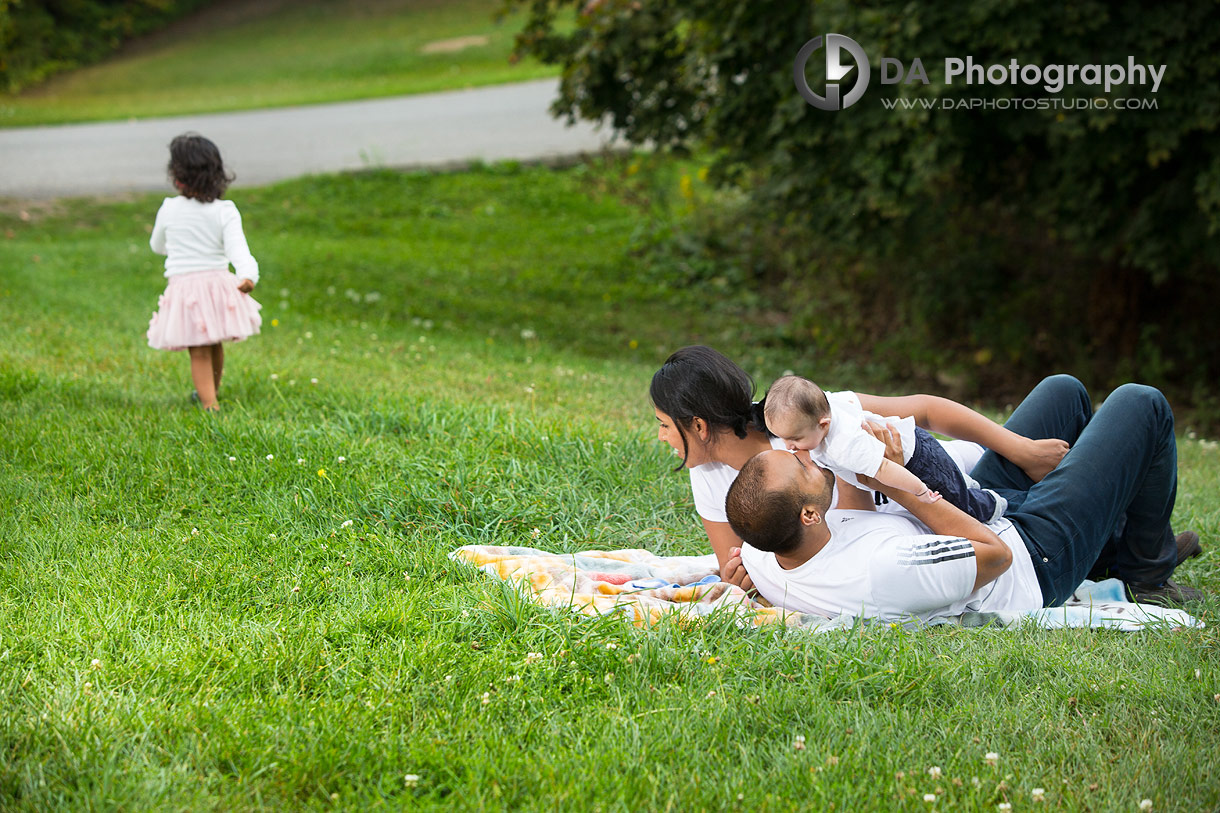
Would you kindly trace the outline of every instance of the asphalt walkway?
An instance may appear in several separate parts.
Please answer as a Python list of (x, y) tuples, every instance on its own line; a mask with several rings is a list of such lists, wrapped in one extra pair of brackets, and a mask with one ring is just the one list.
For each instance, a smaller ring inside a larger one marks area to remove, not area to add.
[(234, 187), (264, 184), (301, 175), (373, 168), (445, 167), (475, 160), (545, 160), (597, 151), (611, 144), (609, 135), (584, 122), (568, 128), (547, 111), (557, 92), (557, 79), (548, 79), (515, 84), (412, 96), (242, 112), (0, 130), (0, 198), (48, 198), (70, 196), (102, 196), (152, 190), (172, 191), (166, 179), (169, 140), (182, 132), (197, 131), (218, 143), (227, 166), (238, 176)]

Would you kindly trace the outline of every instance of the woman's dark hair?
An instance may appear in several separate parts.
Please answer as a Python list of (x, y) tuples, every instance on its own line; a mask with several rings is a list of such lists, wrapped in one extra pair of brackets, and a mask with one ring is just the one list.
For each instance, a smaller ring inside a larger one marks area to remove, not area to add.
[(683, 441), (683, 460), (678, 469), (685, 465), (689, 450), (685, 430), (696, 417), (702, 418), (712, 431), (732, 431), (738, 438), (745, 438), (751, 428), (757, 429), (764, 425), (756, 415), (753, 403), (754, 382), (750, 376), (736, 364), (714, 349), (704, 346), (687, 346), (673, 353), (653, 376), (650, 387), (650, 398), (656, 408), (673, 419)]
[(219, 150), (212, 141), (196, 133), (187, 133), (174, 138), (170, 145), (170, 158), (168, 169), (170, 178), (178, 184), (183, 195), (207, 203), (221, 197), (234, 178), (232, 174), (226, 173)]

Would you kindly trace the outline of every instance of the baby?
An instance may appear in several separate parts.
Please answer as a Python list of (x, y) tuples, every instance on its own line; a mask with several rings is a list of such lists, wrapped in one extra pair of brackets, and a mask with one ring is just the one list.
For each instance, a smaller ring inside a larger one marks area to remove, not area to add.
[[(912, 418), (886, 418), (864, 411), (855, 393), (848, 391), (826, 393), (808, 379), (789, 375), (775, 381), (764, 399), (764, 417), (769, 431), (786, 442), (790, 450), (807, 450), (814, 461), (829, 469), (845, 482), (863, 489), (856, 478), (858, 474), (869, 476), (888, 486), (905, 491), (928, 503), (943, 498), (985, 524), (1000, 518), (1008, 506), (1005, 499), (964, 475), (938, 441), (928, 432), (916, 426)], [(885, 459), (885, 445), (861, 427), (864, 420), (896, 425), (902, 440), (904, 466)]]

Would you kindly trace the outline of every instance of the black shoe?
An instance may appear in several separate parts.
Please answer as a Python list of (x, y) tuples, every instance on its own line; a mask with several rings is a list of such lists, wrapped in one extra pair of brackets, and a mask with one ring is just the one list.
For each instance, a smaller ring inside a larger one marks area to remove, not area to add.
[(197, 391), (192, 391), (190, 398), (191, 402), (197, 404), (201, 402), (201, 399)]
[(1132, 582), (1126, 583), (1126, 591), (1131, 600), (1137, 603), (1151, 604), (1168, 607), (1181, 605), (1189, 602), (1203, 600), (1204, 594), (1200, 590), (1184, 585), (1179, 584), (1171, 580), (1167, 580), (1163, 583), (1158, 585), (1143, 584)]
[(1176, 535), (1175, 539), (1177, 551), (1176, 565), (1181, 565), (1188, 559), (1200, 556), (1203, 553), (1198, 534), (1192, 531), (1186, 531)]

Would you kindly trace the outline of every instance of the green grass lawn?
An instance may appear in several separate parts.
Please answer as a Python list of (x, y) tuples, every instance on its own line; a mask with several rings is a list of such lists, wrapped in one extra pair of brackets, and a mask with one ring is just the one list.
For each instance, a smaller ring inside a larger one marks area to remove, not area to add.
[[(427, 807), (610, 810), (946, 810), (1047, 809), (1117, 811), (1213, 810), (1220, 802), (1220, 599), (1196, 607), (1206, 630), (1139, 632), (860, 629), (831, 634), (739, 629), (724, 619), (650, 629), (544, 610), (446, 557), (462, 543), (534, 544), (553, 551), (644, 546), (663, 554), (704, 551), (686, 479), (657, 440), (646, 393), (649, 376), (672, 348), (697, 340), (717, 345), (768, 381), (786, 360), (748, 347), (732, 324), (749, 320), (717, 300), (665, 287), (627, 249), (648, 222), (614, 195), (618, 166), (562, 170), (500, 166), (447, 175), (359, 174), (232, 190), (263, 273), (264, 333), (230, 349), (220, 417), (192, 408), (186, 356), (149, 350), (142, 335), (164, 281), (146, 239), (160, 196), (118, 203), (67, 201), (0, 217), (0, 706), (0, 810), (362, 809)], [(1208, 552), (1182, 569), (1182, 580), (1219, 594), (1220, 453), (1211, 442), (1183, 437), (1177, 526), (1202, 532)]]
[(513, 38), (523, 19), (517, 15), (495, 20), (499, 0), (355, 0), (341, 3), (310, 0), (297, 3), (231, 3), (203, 11), (97, 65), (60, 76), (18, 95), (0, 95), (0, 127), (199, 113), (347, 100), (472, 87), (555, 75), (555, 70), (530, 60), (509, 64)]

